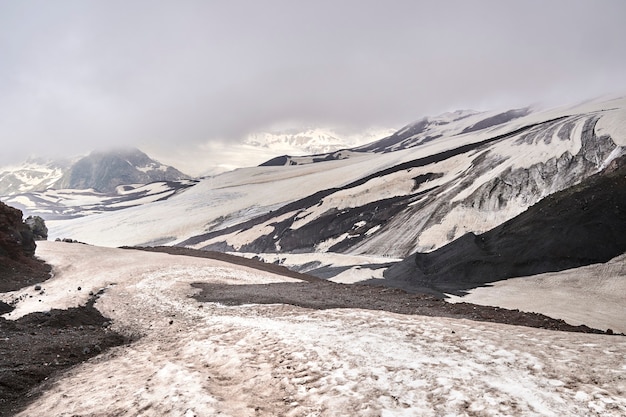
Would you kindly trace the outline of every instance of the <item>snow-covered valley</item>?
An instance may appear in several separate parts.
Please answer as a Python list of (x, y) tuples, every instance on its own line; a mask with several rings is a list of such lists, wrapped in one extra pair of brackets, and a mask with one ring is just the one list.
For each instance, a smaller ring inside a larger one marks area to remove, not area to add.
[[(37, 254), (54, 266), (55, 277), (43, 284), (46, 294), (20, 301), (10, 318), (36, 311), (80, 305), (88, 300), (88, 292), (107, 288), (95, 307), (112, 320), (114, 329), (141, 337), (131, 344), (110, 350), (67, 372), (19, 415), (98, 416), (106, 415), (145, 416), (179, 415), (190, 416), (221, 415), (239, 416), (325, 416), (348, 415), (379, 416), (439, 415), (528, 416), (620, 416), (626, 414), (626, 340), (622, 337), (561, 332), (456, 319), (407, 315), (356, 309), (314, 310), (282, 304), (229, 306), (218, 303), (201, 303), (190, 297), (199, 291), (191, 287), (191, 283), (219, 283), (239, 286), (278, 283), (296, 283), (291, 279), (212, 260), (56, 242), (41, 242)], [(1, 296), (7, 299), (32, 292), (32, 287)]]

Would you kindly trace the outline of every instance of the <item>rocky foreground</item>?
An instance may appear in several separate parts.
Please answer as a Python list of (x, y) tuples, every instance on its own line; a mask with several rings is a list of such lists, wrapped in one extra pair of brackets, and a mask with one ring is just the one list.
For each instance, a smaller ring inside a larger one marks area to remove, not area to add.
[[(0, 317), (0, 416), (10, 416), (34, 398), (46, 386), (45, 382), (51, 375), (55, 375), (102, 352), (109, 347), (121, 344), (126, 339), (107, 328), (111, 324), (93, 306), (96, 295), (85, 306), (63, 310), (53, 310), (29, 314), (14, 321)], [(31, 287), (29, 298), (42, 297), (45, 293), (43, 287), (51, 275), (51, 267), (42, 260), (35, 257), (36, 243), (31, 229), (22, 220), (22, 212), (0, 202), (0, 294), (26, 287)], [(12, 304), (0, 301), (0, 314), (8, 313), (14, 309)]]

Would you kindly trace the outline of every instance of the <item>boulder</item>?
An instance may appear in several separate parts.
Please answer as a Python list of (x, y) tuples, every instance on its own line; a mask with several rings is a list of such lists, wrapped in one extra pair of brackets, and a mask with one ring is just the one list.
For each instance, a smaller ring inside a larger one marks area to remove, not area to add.
[(24, 221), (28, 226), (32, 232), (35, 240), (47, 240), (48, 236), (48, 229), (45, 223), (44, 219), (39, 216), (30, 216)]

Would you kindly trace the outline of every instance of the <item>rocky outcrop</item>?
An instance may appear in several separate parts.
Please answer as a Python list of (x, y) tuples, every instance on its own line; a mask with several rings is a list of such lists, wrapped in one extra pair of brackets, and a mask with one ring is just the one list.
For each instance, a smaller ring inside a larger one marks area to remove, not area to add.
[(30, 227), (22, 221), (22, 212), (1, 202), (0, 203), (0, 257), (5, 257), (14, 260), (19, 260), (25, 257), (33, 257), (35, 252), (36, 244)]
[(0, 292), (12, 291), (28, 285), (43, 281), (50, 277), (50, 267), (40, 260), (34, 257), (36, 246), (33, 234), (29, 226), (22, 221), (22, 212), (1, 202), (0, 203)]

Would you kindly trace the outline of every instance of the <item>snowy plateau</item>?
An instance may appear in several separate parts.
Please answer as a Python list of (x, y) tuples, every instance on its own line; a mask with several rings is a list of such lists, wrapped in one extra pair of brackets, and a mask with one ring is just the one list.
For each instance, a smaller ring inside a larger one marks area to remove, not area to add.
[[(626, 97), (546, 110), (528, 108), (489, 112), (460, 111), (422, 119), (366, 143), (334, 144), (331, 133), (319, 136), (321, 147), (309, 154), (278, 154), (260, 166), (241, 168), (210, 177), (117, 185), (112, 191), (65, 189), (12, 194), (2, 200), (46, 219), (50, 238), (71, 238), (86, 244), (38, 241), (37, 256), (52, 266), (52, 275), (36, 293), (34, 285), (0, 294), (0, 300), (15, 308), (2, 316), (11, 321), (33, 314), (93, 304), (111, 323), (111, 329), (133, 341), (107, 350), (54, 377), (18, 415), (105, 416), (626, 416), (626, 338), (618, 333), (626, 333), (626, 203)], [(396, 295), (396, 288), (446, 299), (446, 305), (496, 306), (550, 317), (600, 330), (595, 333), (576, 333), (439, 315), (404, 314), (382, 309), (338, 305), (316, 308), (285, 302), (235, 302), (210, 298), (223, 289), (251, 293), (296, 288), (313, 302), (320, 297), (296, 278), (218, 260), (121, 248), (158, 246), (220, 252), (268, 263), (330, 281), (349, 298), (349, 288), (370, 284)], [(248, 140), (256, 146), (275, 147), (276, 136), (259, 135)], [(298, 145), (297, 134), (276, 140), (277, 144)]]

